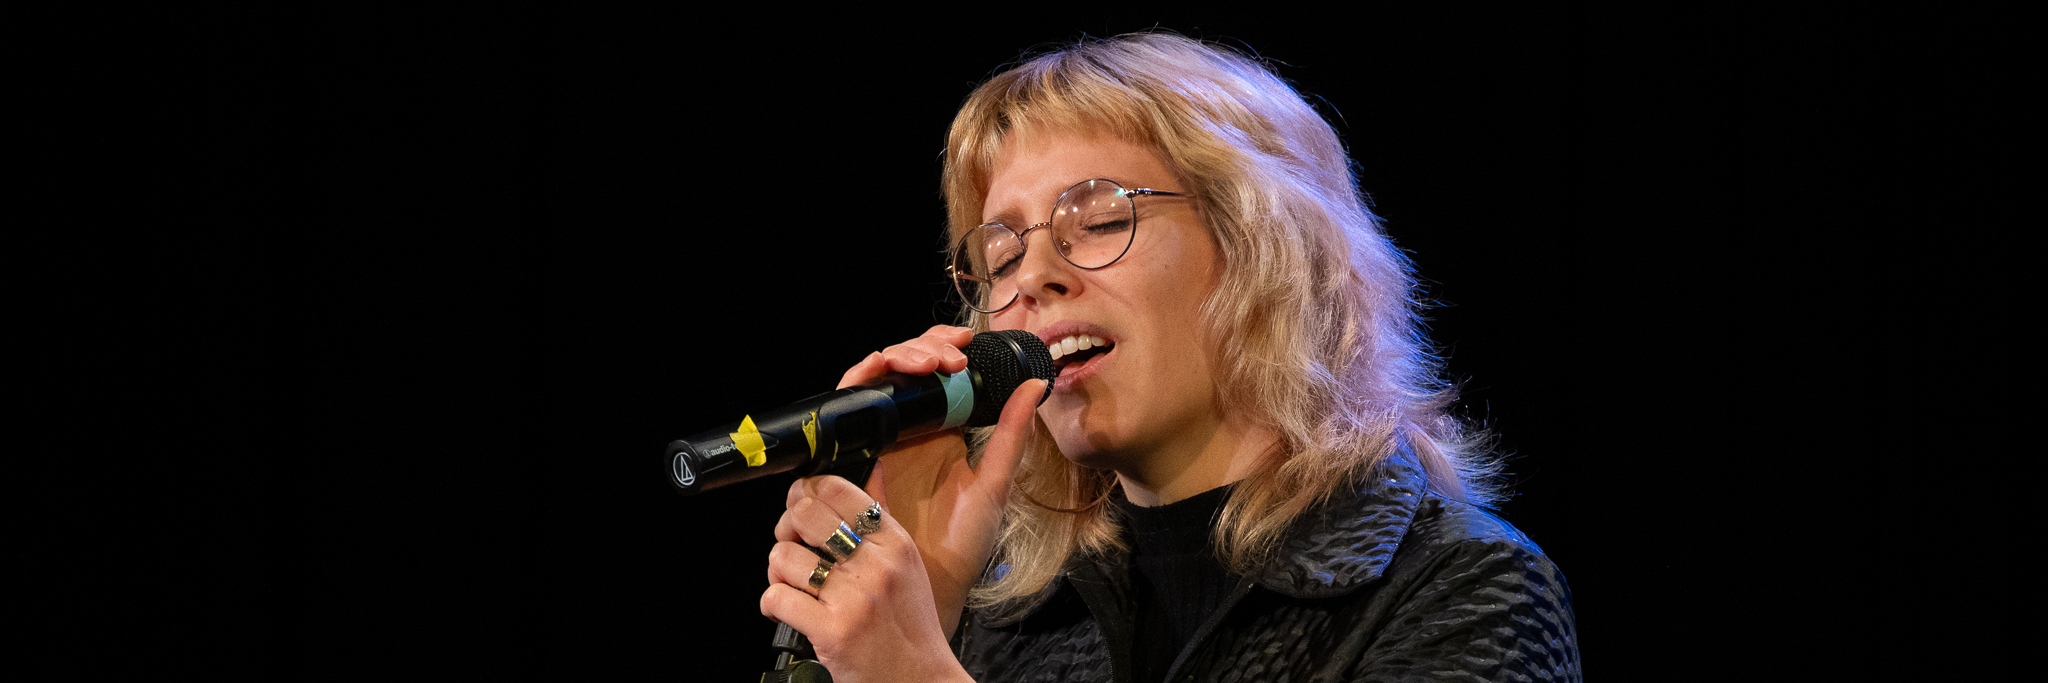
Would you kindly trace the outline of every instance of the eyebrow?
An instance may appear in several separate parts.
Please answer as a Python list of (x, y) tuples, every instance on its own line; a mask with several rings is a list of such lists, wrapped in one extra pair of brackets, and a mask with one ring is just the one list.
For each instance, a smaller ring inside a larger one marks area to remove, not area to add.
[(1021, 228), (1025, 222), (1021, 215), (1014, 210), (1005, 210), (983, 221), (982, 224), (997, 223)]
[[(998, 223), (1014, 227), (1021, 228), (1036, 222), (1025, 219), (1013, 209), (1008, 209), (984, 220), (981, 224)], [(1091, 179), (1104, 179), (1109, 180), (1127, 188), (1134, 187), (1122, 180), (1105, 175), (1091, 175), (1076, 183)], [(1067, 187), (1073, 187), (1070, 183)]]

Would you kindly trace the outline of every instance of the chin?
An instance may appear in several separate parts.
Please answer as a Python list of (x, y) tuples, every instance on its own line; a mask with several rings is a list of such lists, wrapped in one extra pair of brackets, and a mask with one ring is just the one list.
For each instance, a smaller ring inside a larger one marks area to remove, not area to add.
[(1062, 446), (1060, 450), (1064, 457), (1077, 466), (1093, 469), (1113, 469), (1113, 459), (1105, 457), (1102, 453), (1091, 450), (1074, 451)]
[(1124, 459), (1121, 449), (1115, 447), (1113, 438), (1106, 434), (1086, 432), (1077, 425), (1071, 425), (1066, 429), (1049, 429), (1063, 457), (1078, 466), (1092, 469), (1117, 470)]

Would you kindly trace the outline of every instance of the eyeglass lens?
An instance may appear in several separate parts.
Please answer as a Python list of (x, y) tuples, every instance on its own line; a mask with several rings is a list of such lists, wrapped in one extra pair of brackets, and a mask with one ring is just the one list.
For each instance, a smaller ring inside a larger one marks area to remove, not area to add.
[[(1110, 181), (1097, 179), (1082, 182), (1066, 190), (1058, 199), (1048, 228), (1056, 251), (1071, 264), (1084, 269), (1099, 269), (1117, 261), (1132, 245), (1136, 220), (1132, 199), (1122, 187)], [(977, 311), (992, 312), (1008, 305), (1017, 295), (1015, 277), (1026, 252), (1025, 238), (1009, 227), (992, 223), (977, 227), (964, 236), (953, 255), (953, 272), (966, 276), (953, 278), (964, 300)]]

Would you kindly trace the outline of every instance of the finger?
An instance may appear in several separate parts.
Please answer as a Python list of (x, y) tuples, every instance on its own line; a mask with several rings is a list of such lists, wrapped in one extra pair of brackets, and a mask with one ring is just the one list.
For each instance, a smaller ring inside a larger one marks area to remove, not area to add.
[(882, 354), (886, 360), (888, 371), (912, 375), (926, 375), (938, 371), (942, 358), (935, 352), (915, 344), (916, 340), (894, 345), (883, 350)]
[(826, 643), (837, 643), (836, 631), (828, 631), (832, 623), (828, 608), (811, 595), (787, 584), (777, 583), (769, 586), (762, 596), (760, 607), (763, 615), (787, 624), (810, 638), (815, 645), (820, 643), (820, 637), (824, 637)]
[[(823, 529), (825, 537), (835, 530), (838, 524), (852, 520), (875, 501), (858, 487), (842, 477), (832, 476), (813, 477), (811, 487), (812, 499), (823, 504), (838, 521)], [(810, 529), (803, 529), (808, 533)]]
[(1009, 486), (1027, 441), (1033, 431), (1035, 411), (1048, 386), (1044, 380), (1032, 379), (1022, 384), (1014, 391), (1005, 405), (978, 466), (975, 485), (997, 502), (1006, 500)]
[(881, 376), (886, 373), (887, 361), (880, 352), (873, 352), (844, 374), (837, 388), (844, 388), (864, 383)]
[(884, 355), (889, 356), (894, 351), (901, 351), (903, 357), (920, 361), (928, 358), (936, 362), (936, 369), (954, 373), (966, 365), (967, 357), (960, 349), (946, 343), (942, 340), (930, 337), (921, 337), (903, 343), (885, 350)]
[(971, 342), (976, 333), (970, 328), (946, 325), (936, 325), (928, 330), (921, 336), (937, 339), (957, 348), (963, 348)]
[(966, 368), (968, 364), (968, 358), (961, 349), (955, 347), (937, 340), (927, 339), (919, 339), (919, 345), (932, 353), (939, 361), (938, 371), (949, 373), (957, 373)]
[(792, 483), (786, 495), (785, 512), (778, 520), (775, 530), (775, 538), (779, 541), (801, 541), (802, 537), (797, 531), (798, 526), (790, 511), (795, 509), (800, 501), (812, 496), (811, 489), (812, 478), (799, 478)]
[(770, 586), (779, 583), (789, 585), (810, 594), (809, 581), (811, 576), (822, 560), (808, 548), (793, 542), (780, 542), (771, 550), (768, 569), (768, 575)]
[[(786, 496), (786, 511), (778, 520), (775, 530), (777, 541), (792, 541), (808, 543), (814, 546), (821, 545), (823, 537), (807, 532), (815, 530), (822, 524), (824, 537), (828, 537), (838, 524), (852, 518), (837, 516), (831, 507), (817, 500), (818, 492), (817, 486), (828, 477), (804, 477), (793, 482)], [(833, 521), (827, 522), (827, 515)]]
[[(813, 547), (822, 547), (840, 525), (846, 523), (847, 517), (842, 517), (817, 498), (806, 498), (790, 509), (785, 515), (794, 533), (804, 543)], [(778, 522), (778, 540), (781, 540), (782, 523)]]
[(786, 509), (794, 506), (798, 500), (809, 496), (807, 484), (807, 480), (802, 477), (793, 482), (786, 496), (785, 505)]
[(953, 335), (929, 334), (905, 343), (940, 357), (942, 371), (949, 372), (958, 372), (966, 367), (968, 359), (962, 349), (966, 344), (955, 343)]
[(891, 371), (909, 374), (929, 374), (943, 369), (948, 372), (957, 372), (965, 368), (966, 356), (958, 350), (971, 342), (974, 332), (967, 328), (940, 325), (932, 328), (918, 338), (869, 355), (843, 375), (838, 389), (865, 383)]
[(780, 517), (774, 529), (774, 537), (779, 542), (794, 542), (802, 540), (796, 530), (797, 524), (791, 512), (787, 510)]
[[(774, 531), (775, 539), (780, 542), (788, 542), (809, 543), (803, 530), (807, 528), (817, 526), (822, 520), (817, 519), (816, 511), (825, 507), (811, 499), (807, 498), (794, 505), (779, 518)], [(828, 536), (835, 524), (825, 531)], [(805, 513), (798, 513), (798, 507), (805, 509)]]

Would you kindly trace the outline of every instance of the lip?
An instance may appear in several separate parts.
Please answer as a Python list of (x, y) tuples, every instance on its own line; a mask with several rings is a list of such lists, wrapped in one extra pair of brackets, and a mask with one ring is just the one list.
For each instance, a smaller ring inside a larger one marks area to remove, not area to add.
[(1058, 393), (1070, 392), (1075, 385), (1092, 377), (1100, 372), (1104, 364), (1121, 349), (1122, 340), (1101, 326), (1084, 321), (1070, 319), (1058, 321), (1040, 328), (1035, 334), (1048, 345), (1055, 341), (1069, 336), (1086, 335), (1101, 337), (1111, 342), (1110, 350), (1093, 356), (1078, 365), (1069, 365), (1063, 368), (1053, 382), (1053, 392)]
[(1108, 351), (1092, 356), (1080, 364), (1065, 366), (1054, 379), (1053, 390), (1056, 394), (1071, 392), (1074, 386), (1093, 377), (1100, 372), (1105, 363), (1119, 351), (1120, 347), (1114, 346)]
[(1061, 320), (1042, 327), (1035, 333), (1041, 340), (1049, 345), (1054, 341), (1069, 336), (1084, 334), (1101, 337), (1114, 343), (1121, 341), (1106, 329), (1092, 323), (1076, 320)]

